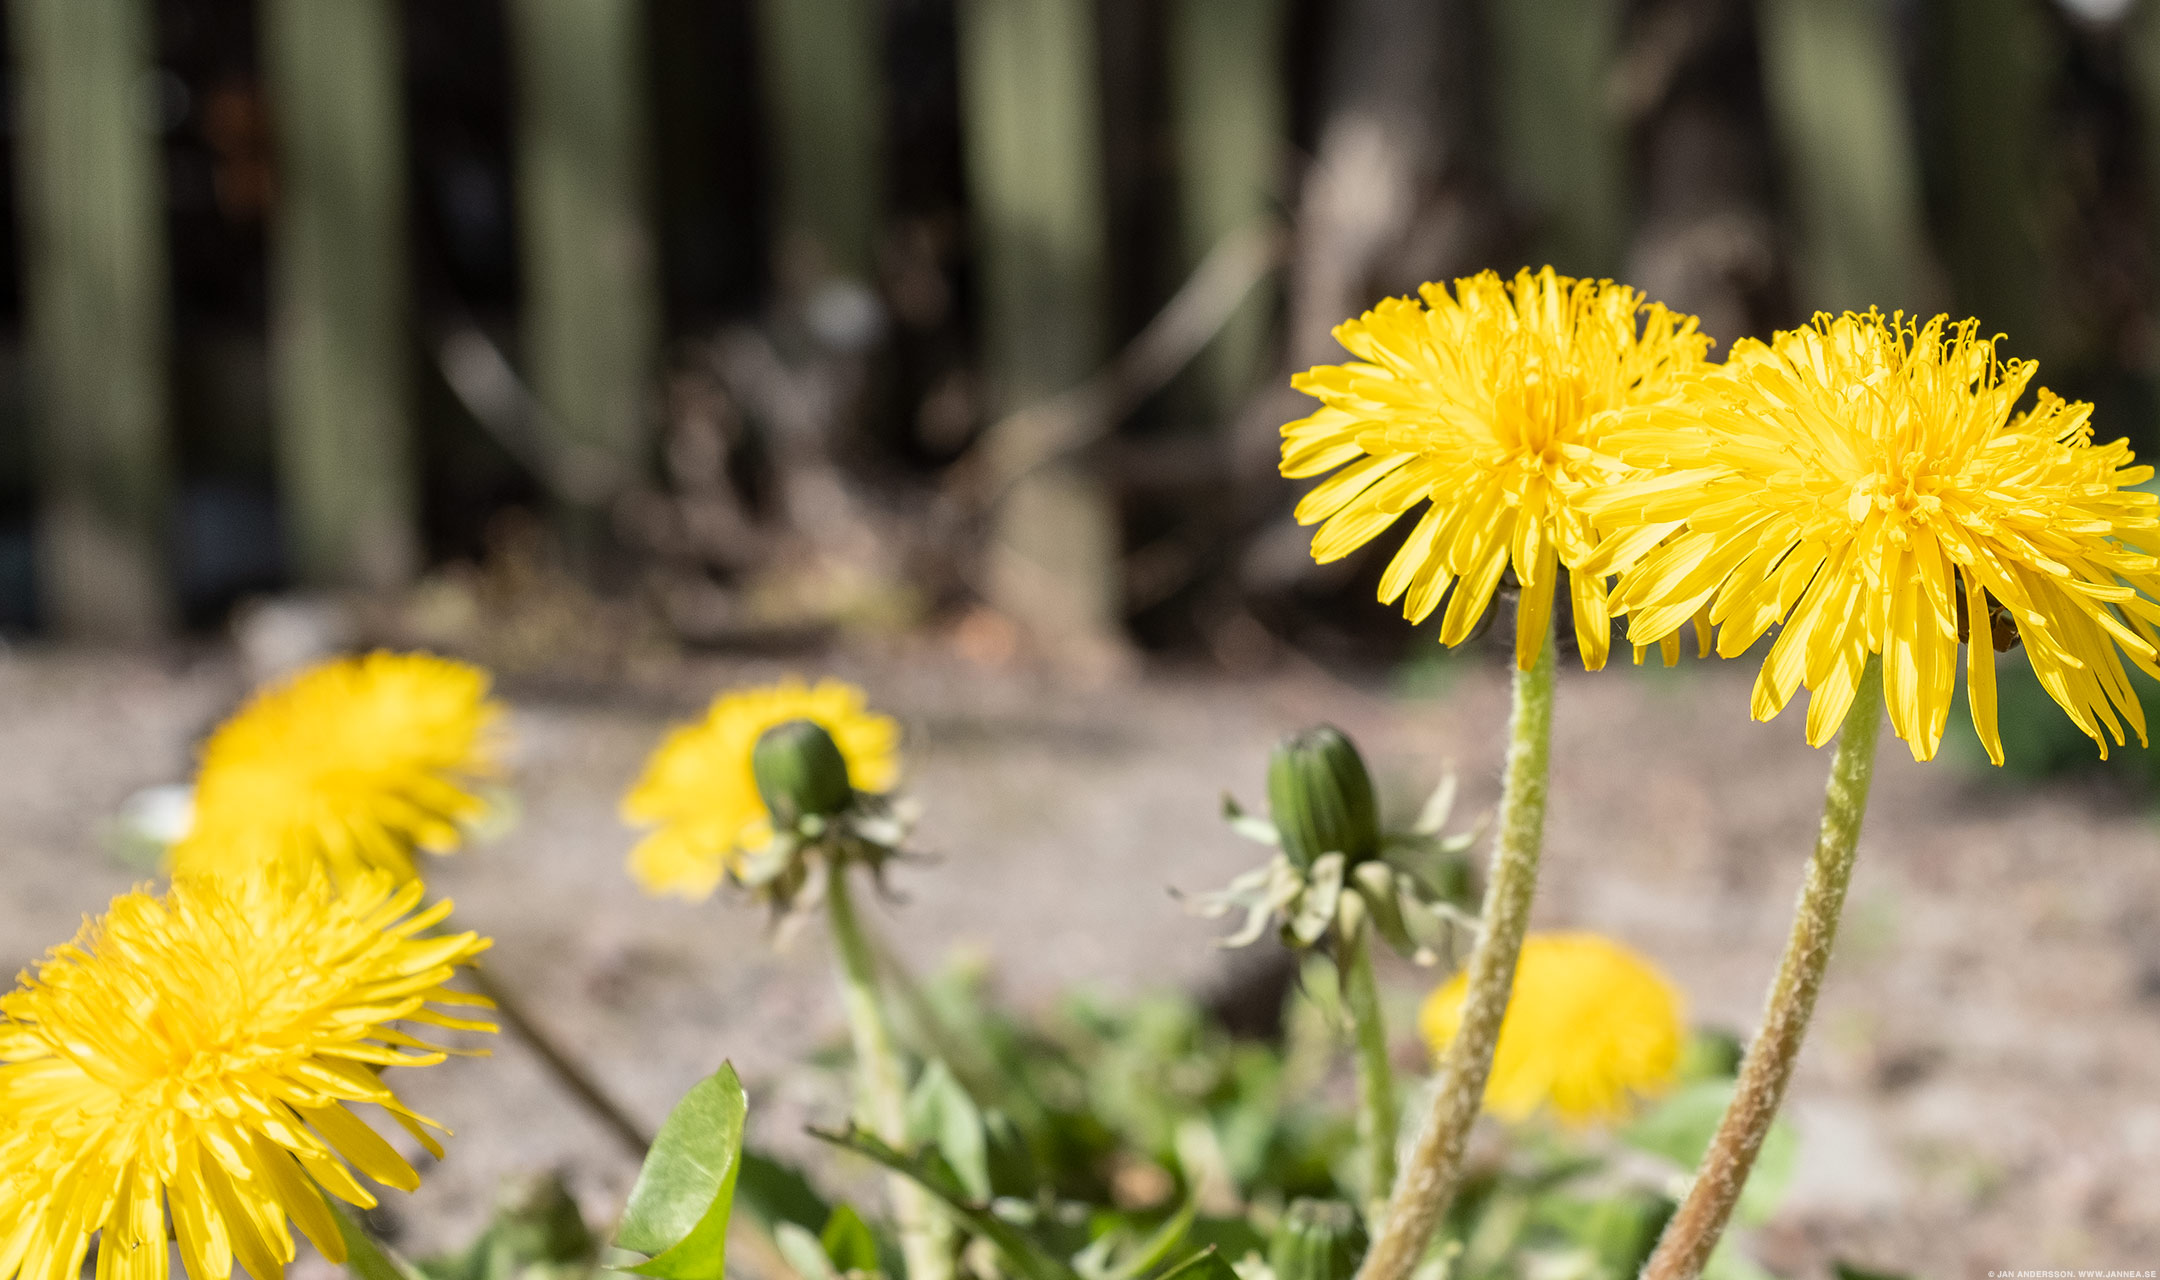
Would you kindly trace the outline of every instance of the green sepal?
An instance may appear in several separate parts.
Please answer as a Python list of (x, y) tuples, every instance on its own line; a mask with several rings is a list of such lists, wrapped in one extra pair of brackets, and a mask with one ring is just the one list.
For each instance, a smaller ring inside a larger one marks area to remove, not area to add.
[(1273, 822), (1245, 810), (1233, 796), (1226, 792), (1222, 798), (1222, 815), (1227, 825), (1239, 836), (1269, 847), (1280, 847), (1282, 841), (1281, 834)]
[(617, 1247), (648, 1256), (642, 1263), (617, 1269), (661, 1280), (724, 1280), (726, 1235), (739, 1174), (747, 1101), (733, 1066), (724, 1063), (716, 1073), (692, 1087), (670, 1112), (640, 1170), (617, 1231)]
[(1275, 749), (1269, 761), (1267, 787), (1271, 816), (1284, 851), (1299, 868), (1309, 867), (1324, 854), (1339, 853), (1352, 863), (1376, 855), (1380, 837), (1377, 801), (1369, 772), (1351, 739), (1332, 726), (1320, 725), (1285, 738)]
[(854, 794), (846, 760), (828, 731), (809, 719), (794, 719), (768, 729), (760, 736), (752, 750), (752, 772), (759, 792), (773, 818), (775, 828), (793, 829), (806, 819), (824, 819), (845, 809)]
[(1400, 954), (1412, 954), (1420, 945), (1410, 936), (1399, 900), (1404, 890), (1398, 886), (1398, 873), (1382, 861), (1372, 860), (1352, 868), (1351, 881), (1373, 925), (1388, 945)]
[(1286, 944), (1301, 947), (1314, 946), (1335, 924), (1337, 909), (1343, 890), (1345, 855), (1330, 851), (1309, 864), (1307, 884), (1291, 915), (1285, 922)]

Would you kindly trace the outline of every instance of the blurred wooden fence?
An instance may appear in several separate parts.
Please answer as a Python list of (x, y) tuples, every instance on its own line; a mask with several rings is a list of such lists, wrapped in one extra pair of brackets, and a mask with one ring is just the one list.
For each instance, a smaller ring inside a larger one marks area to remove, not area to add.
[[(2118, 26), (2076, 25), (2038, 0), (1166, 0), (1150, 29), (1159, 40), (1176, 225), (1164, 238), (1179, 273), (1245, 228), (1296, 211), (1298, 256), (1290, 285), (1233, 299), (1184, 392), (1197, 419), (1227, 425), (1284, 360), (1324, 350), (1323, 327), (1419, 262), (1452, 267), (1548, 260), (1576, 273), (1621, 273), (1686, 294), (1703, 270), (1745, 274), (1750, 251), (1791, 262), (1783, 319), (1819, 305), (1969, 309), (2039, 354), (2065, 324), (2043, 239), (2064, 175), (2050, 167), (2050, 101), (2065, 29), (2118, 52), (2139, 109), (2160, 105), (2160, 25), (2148, 4)], [(136, 641), (174, 624), (167, 508), (174, 489), (170, 275), (155, 141), (143, 99), (154, 68), (152, 0), (6, 0), (18, 109), (17, 191), (38, 468), (38, 566), (46, 621), (68, 635)], [(256, 0), (260, 55), (274, 133), (277, 186), (270, 231), (271, 383), (280, 498), (291, 573), (306, 586), (382, 588), (406, 582), (423, 563), (407, 146), (399, 0)], [(653, 464), (664, 307), (653, 215), (647, 0), (508, 0), (522, 307), (515, 355), (548, 451), (583, 479), (555, 486), (586, 519)], [(953, 22), (980, 367), (992, 417), (1060, 396), (1099, 374), (1120, 339), (1107, 284), (1118, 247), (1106, 185), (1100, 0), (956, 0)], [(875, 282), (888, 177), (883, 0), (762, 0), (754, 12), (781, 275)], [(1122, 614), (1118, 497), (1091, 454), (1051, 447), (1002, 493), (984, 580), (1014, 613), (1063, 633), (1112, 633)], [(1674, 51), (1723, 27), (1747, 33), (1769, 138), (1770, 232), (1730, 216), (1718, 193), (1746, 187), (1739, 160), (1703, 179), (1670, 176), (1716, 142), (1668, 99)], [(1479, 239), (1446, 201), (1470, 179), (1500, 189), (1512, 232)], [(1311, 155), (1292, 157), (1292, 98), (1306, 95)], [(2141, 164), (2160, 171), (2160, 128), (2146, 128)]]

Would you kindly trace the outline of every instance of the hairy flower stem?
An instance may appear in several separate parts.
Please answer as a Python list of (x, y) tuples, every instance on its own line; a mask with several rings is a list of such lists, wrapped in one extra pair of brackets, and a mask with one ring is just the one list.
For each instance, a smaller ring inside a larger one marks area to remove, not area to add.
[(1851, 876), (1870, 786), (1882, 713), (1880, 658), (1868, 658), (1832, 759), (1818, 841), (1809, 863), (1788, 942), (1768, 1000), (1762, 1027), (1747, 1053), (1734, 1094), (1683, 1203), (1667, 1227), (1643, 1274), (1644, 1280), (1695, 1280), (1702, 1272), (1725, 1229), (1784, 1096), (1823, 981)]
[[(839, 964), (840, 985), (858, 1071), (858, 1121), (885, 1143), (901, 1151), (908, 1148), (905, 1081), (879, 995), (875, 957), (856, 914), (843, 865), (830, 874), (826, 892), (830, 927)], [(951, 1228), (924, 1191), (911, 1180), (895, 1173), (888, 1181), (908, 1280), (953, 1280)]]
[(1366, 924), (1345, 941), (1342, 974), (1345, 1000), (1354, 1032), (1360, 1100), (1358, 1133), (1364, 1159), (1368, 1233), (1378, 1233), (1396, 1176), (1397, 1107), (1387, 1032), (1371, 958), (1372, 927)]
[(1548, 636), (1530, 670), (1516, 672), (1499, 823), (1482, 914), (1482, 932), (1468, 964), (1467, 990), (1458, 1031), (1442, 1057), (1433, 1098), (1356, 1280), (1406, 1280), (1420, 1260), (1458, 1189), (1464, 1148), (1481, 1103), (1535, 892), (1548, 788), (1556, 640)]

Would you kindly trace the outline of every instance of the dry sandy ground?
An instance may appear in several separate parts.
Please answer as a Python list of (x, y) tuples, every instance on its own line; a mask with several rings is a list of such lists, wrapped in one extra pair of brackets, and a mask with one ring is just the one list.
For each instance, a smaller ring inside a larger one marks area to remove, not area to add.
[[(2160, 1268), (2160, 849), (2151, 815), (2082, 785), (2019, 791), (1956, 765), (1915, 766), (1888, 736), (1844, 940), (1795, 1091), (1805, 1154), (1787, 1212), (1756, 1240), (1758, 1255), (1786, 1275), (1818, 1275), (1826, 1252), (1933, 1276), (1980, 1276), (1992, 1268)], [(1468, 668), (1436, 700), (1390, 700), (1314, 677), (1252, 681), (1159, 677), (1111, 687), (1073, 688), (1010, 672), (938, 663), (851, 669), (909, 724), (912, 786), (928, 807), (922, 838), (943, 860), (900, 872), (906, 900), (880, 922), (920, 966), (963, 944), (990, 952), (1012, 997), (1036, 1004), (1083, 976), (1115, 988), (1211, 981), (1225, 962), (1163, 890), (1217, 886), (1252, 857), (1215, 819), (1221, 790), (1255, 795), (1267, 746), (1281, 732), (1324, 717), (1355, 732), (1404, 798), (1449, 759), (1462, 771), (1472, 812), (1492, 803), (1507, 691), (1500, 671)], [(705, 665), (633, 694), (519, 697), (514, 717), (524, 817), (512, 835), (439, 867), (464, 922), (499, 939), (494, 965), (649, 1123), (724, 1054), (754, 1082), (763, 1140), (787, 1149), (800, 1118), (833, 1112), (827, 1086), (784, 1065), (837, 1035), (840, 1020), (815, 931), (777, 955), (745, 907), (648, 902), (624, 879), (614, 801), (662, 726), (725, 681), (772, 674), (773, 667)], [(1609, 930), (1658, 959), (1688, 989), (1699, 1020), (1747, 1026), (1773, 963), (1813, 827), (1825, 759), (1802, 744), (1797, 716), (1762, 727), (1745, 720), (1747, 672), (1729, 667), (1680, 676), (1623, 672), (1563, 678), (1541, 924)], [(226, 659), (155, 660), (16, 652), (0, 664), (0, 964), (27, 962), (132, 879), (99, 850), (98, 825), (135, 788), (184, 776), (193, 740), (240, 692), (238, 669)], [(618, 1205), (632, 1167), (513, 1044), (494, 1058), (404, 1074), (408, 1097), (459, 1130), (448, 1160), (400, 1210), (413, 1248), (447, 1243), (471, 1228), (509, 1171), (563, 1165), (596, 1218)], [(1407, 1003), (1417, 977), (1393, 974)]]

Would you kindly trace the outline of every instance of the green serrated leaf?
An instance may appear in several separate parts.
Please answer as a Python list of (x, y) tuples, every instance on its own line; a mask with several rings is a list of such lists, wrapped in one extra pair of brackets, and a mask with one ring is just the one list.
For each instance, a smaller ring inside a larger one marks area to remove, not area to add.
[(866, 1157), (892, 1171), (908, 1177), (941, 1201), (968, 1230), (989, 1240), (1015, 1274), (1029, 1280), (1081, 1280), (1078, 1273), (970, 1195), (961, 1180), (940, 1152), (931, 1150), (911, 1156), (900, 1153), (873, 1136), (852, 1127), (839, 1133), (812, 1128), (808, 1131), (815, 1137)]
[(660, 1280), (724, 1280), (726, 1233), (742, 1163), (740, 1156), (748, 1102), (732, 1065), (724, 1064), (715, 1074), (696, 1084), (670, 1112), (641, 1169), (616, 1234), (618, 1247), (648, 1256), (646, 1262), (622, 1269)]
[(931, 1060), (923, 1070), (907, 1102), (908, 1135), (915, 1144), (933, 1144), (956, 1171), (969, 1196), (986, 1202), (992, 1195), (984, 1121), (980, 1110), (943, 1061)]
[(876, 1236), (869, 1226), (851, 1206), (843, 1204), (834, 1209), (819, 1238), (824, 1254), (840, 1272), (879, 1273), (882, 1269)]

